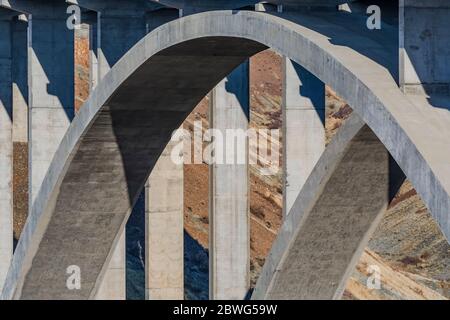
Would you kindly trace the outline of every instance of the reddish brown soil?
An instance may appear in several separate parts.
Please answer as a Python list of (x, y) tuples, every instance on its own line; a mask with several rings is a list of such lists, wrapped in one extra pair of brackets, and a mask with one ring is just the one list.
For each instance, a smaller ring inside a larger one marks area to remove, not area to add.
[(77, 112), (89, 96), (90, 82), (90, 72), (89, 49), (89, 34), (87, 30), (81, 30), (78, 32), (76, 32), (75, 49), (75, 111)]
[(14, 237), (17, 241), (19, 238), (26, 220), (28, 212), (28, 143), (14, 143), (13, 148), (13, 213), (14, 211), (13, 221)]

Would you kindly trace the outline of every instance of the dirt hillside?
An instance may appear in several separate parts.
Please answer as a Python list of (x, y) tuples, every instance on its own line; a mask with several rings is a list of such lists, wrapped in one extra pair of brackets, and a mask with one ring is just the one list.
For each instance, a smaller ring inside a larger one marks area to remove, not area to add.
[[(450, 247), (410, 183), (406, 181), (390, 206), (359, 262), (345, 290), (344, 299), (445, 299), (450, 297)], [(252, 285), (255, 284), (268, 252), (280, 226), (282, 210), (282, 176), (259, 176), (257, 167), (251, 167), (251, 177), (250, 209), (251, 213), (251, 259)], [(270, 50), (251, 58), (251, 127), (262, 128), (281, 128), (281, 57)], [(208, 244), (208, 166), (204, 165), (185, 165), (185, 231), (206, 249)], [(326, 130), (328, 143), (353, 110), (329, 88), (327, 88), (326, 99)], [(205, 98), (191, 115), (185, 124), (185, 128), (192, 128), (193, 120), (202, 120), (207, 127), (208, 98)], [(368, 289), (367, 282), (371, 272), (369, 266), (378, 266), (381, 274), (381, 290)]]

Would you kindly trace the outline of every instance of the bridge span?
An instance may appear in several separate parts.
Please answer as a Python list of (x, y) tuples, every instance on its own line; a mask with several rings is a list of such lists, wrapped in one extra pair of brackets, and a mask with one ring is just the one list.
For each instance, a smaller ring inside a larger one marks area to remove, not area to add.
[[(167, 145), (173, 131), (178, 128), (201, 99), (234, 70), (252, 56), (268, 48), (276, 50), (334, 89), (357, 113), (350, 118), (323, 153), (294, 201), (265, 265), (254, 294), (254, 299), (339, 298), (349, 275), (388, 203), (390, 194), (389, 154), (413, 184), (448, 240), (450, 236), (450, 124), (447, 100), (439, 91), (433, 91), (429, 99), (415, 99), (418, 84), (404, 83), (401, 89), (397, 81), (406, 66), (397, 60), (398, 45), (388, 26), (384, 32), (373, 33), (361, 26), (366, 20), (337, 12), (262, 12), (225, 10), (196, 13), (165, 23), (146, 35), (104, 74), (79, 113), (75, 116), (57, 149), (33, 203), (23, 232), (14, 254), (1, 295), (1, 299), (87, 299), (95, 297), (103, 280), (129, 214), (154, 167)], [(76, 264), (84, 271), (81, 290), (68, 291), (66, 285), (66, 269), (60, 267)], [(440, 100), (439, 108), (432, 104)], [(364, 191), (355, 194), (355, 188)]]

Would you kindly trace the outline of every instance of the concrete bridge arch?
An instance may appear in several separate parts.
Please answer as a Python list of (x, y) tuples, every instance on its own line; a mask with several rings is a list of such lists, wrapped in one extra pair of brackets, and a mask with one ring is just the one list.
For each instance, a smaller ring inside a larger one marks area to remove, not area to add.
[[(269, 47), (289, 57), (335, 89), (354, 109), (385, 146), (414, 185), (437, 221), (446, 237), (450, 239), (450, 172), (448, 168), (450, 153), (432, 151), (446, 149), (448, 142), (448, 118), (436, 117), (436, 113), (413, 105), (399, 89), (389, 70), (393, 65), (390, 54), (380, 39), (365, 38), (347, 26), (333, 23), (332, 16), (318, 17), (300, 14), (279, 16), (252, 12), (217, 11), (189, 16), (162, 26), (148, 35), (123, 57), (98, 86), (71, 125), (56, 154), (32, 209), (15, 254), (1, 298), (91, 298), (96, 291), (111, 250), (117, 240), (117, 233), (123, 226), (129, 213), (153, 166), (169, 139), (172, 131), (177, 128), (204, 95), (232, 70), (250, 56)], [(69, 291), (66, 287), (66, 267), (81, 262), (83, 284), (81, 290)], [(109, 204), (105, 199), (120, 199)], [(346, 32), (339, 37), (339, 31), (344, 28)]]

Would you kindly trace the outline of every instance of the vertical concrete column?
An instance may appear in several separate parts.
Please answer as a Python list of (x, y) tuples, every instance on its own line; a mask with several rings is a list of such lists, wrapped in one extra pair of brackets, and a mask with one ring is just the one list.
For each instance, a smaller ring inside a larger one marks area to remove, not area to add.
[(448, 63), (450, 54), (450, 30), (449, 26), (450, 16), (450, 2), (441, 0), (400, 0), (399, 5), (399, 33), (400, 57), (399, 66), (400, 86), (406, 93), (419, 94), (444, 94), (448, 95), (450, 90), (450, 68)]
[(54, 154), (74, 115), (74, 31), (67, 28), (66, 21), (68, 16), (66, 12), (67, 7), (64, 2), (54, 1), (39, 1), (39, 5), (33, 6), (32, 14), (30, 19), (29, 54), (29, 85), (30, 95), (29, 99), (30, 109), (29, 119), (30, 123), (30, 165), (31, 205), (39, 190)]
[[(210, 210), (209, 214), (210, 232), (209, 250), (210, 264), (210, 299), (244, 299), (249, 289), (249, 272), (250, 250), (248, 192), (249, 188), (248, 155), (248, 140), (245, 140), (245, 145), (237, 145), (238, 152), (245, 152), (245, 160), (243, 164), (232, 163), (214, 164), (210, 165), (210, 197), (209, 202)], [(221, 131), (224, 138), (227, 130), (233, 129), (246, 131), (248, 127), (249, 113), (249, 65), (248, 60), (235, 70), (226, 78), (220, 82), (211, 94), (210, 117), (210, 127)], [(233, 139), (225, 139), (224, 151), (231, 145)]]
[(0, 19), (0, 30), (2, 30), (0, 34), (0, 79), (0, 292), (3, 287), (4, 281), (12, 258), (13, 248), (13, 229), (12, 225), (13, 219), (12, 196), (12, 154), (13, 150), (12, 139), (12, 67), (11, 24), (10, 19)]
[(121, 234), (114, 251), (103, 279), (97, 291), (95, 298), (97, 300), (122, 300), (126, 299), (126, 284), (125, 261), (126, 252), (125, 241), (125, 230), (123, 230), (122, 234)]
[(84, 15), (86, 23), (89, 25), (89, 55), (90, 77), (90, 92), (97, 86), (99, 73), (98, 60), (98, 13), (94, 11), (90, 11)]
[(25, 15), (21, 15), (12, 21), (12, 64), (12, 79), (13, 123), (13, 143), (28, 143), (28, 80), (27, 75), (28, 71), (27, 56), (27, 41), (28, 23)]
[(184, 183), (183, 164), (176, 164), (170, 157), (174, 143), (170, 142), (163, 152), (151, 174), (145, 189), (146, 227), (145, 233), (146, 237), (146, 299), (160, 300), (176, 299), (181, 301), (184, 297), (184, 277), (183, 218), (183, 197)]
[(325, 132), (324, 128), (325, 120), (325, 84), (302, 67), (284, 56), (283, 61), (283, 101), (282, 105), (283, 115), (283, 146), (284, 154), (283, 159), (284, 163), (283, 168), (284, 171), (283, 178), (284, 187), (283, 192), (283, 217), (288, 214), (298, 194), (321, 155), (325, 147)]
[[(169, 142), (153, 170), (147, 182), (145, 192), (145, 258), (145, 294), (147, 300), (184, 300), (184, 217), (183, 213), (184, 207), (184, 179), (183, 164), (177, 164), (170, 158), (175, 142)], [(179, 10), (167, 9), (155, 11), (147, 14), (147, 32), (151, 32), (155, 28), (179, 17)]]
[[(141, 10), (126, 10), (128, 8), (111, 5), (111, 7), (107, 7), (98, 13), (97, 28), (97, 48), (98, 70), (98, 80), (100, 81), (121, 57), (141, 39), (145, 36), (146, 32), (145, 15), (145, 7)], [(106, 272), (102, 283), (96, 296), (96, 299), (103, 300), (122, 300), (126, 299), (126, 233), (124, 229), (122, 235), (115, 247), (110, 263)]]
[(15, 237), (17, 240), (25, 223), (28, 212), (28, 119), (28, 61), (27, 39), (28, 33), (28, 21), (25, 15), (22, 15), (12, 20), (12, 80), (13, 126), (12, 130), (13, 150), (13, 217)]

